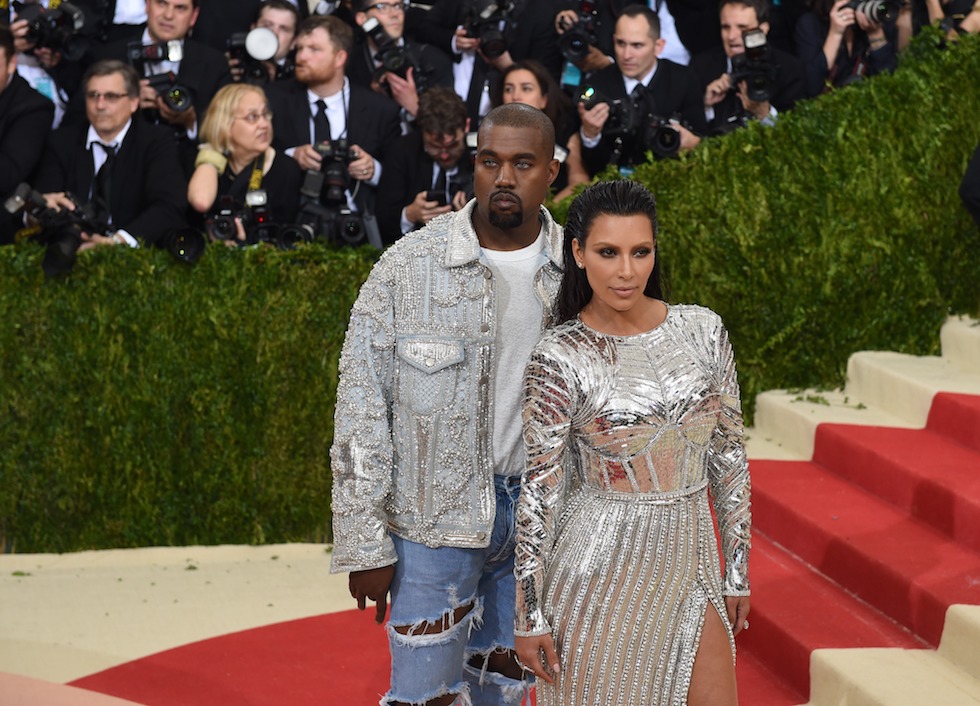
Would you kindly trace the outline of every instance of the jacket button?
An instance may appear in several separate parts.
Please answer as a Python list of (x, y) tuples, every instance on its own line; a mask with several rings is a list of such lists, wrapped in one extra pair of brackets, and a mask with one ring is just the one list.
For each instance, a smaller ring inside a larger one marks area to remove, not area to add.
[(480, 327), (481, 332), (485, 333), (490, 331), (490, 325), (487, 323), (483, 323)]
[(486, 536), (486, 532), (482, 531), (477, 532), (477, 539), (481, 541), (485, 540)]
[(489, 279), (492, 277), (492, 273), (489, 269), (485, 269), (483, 273), (483, 275), (485, 279)]

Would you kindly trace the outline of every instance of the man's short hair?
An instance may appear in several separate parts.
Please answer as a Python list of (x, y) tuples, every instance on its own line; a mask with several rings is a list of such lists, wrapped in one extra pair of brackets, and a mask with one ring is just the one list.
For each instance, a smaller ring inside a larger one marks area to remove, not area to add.
[(648, 35), (655, 41), (659, 39), (661, 30), (660, 21), (659, 17), (655, 11), (645, 5), (634, 4), (628, 6), (620, 12), (617, 19), (623, 17), (628, 17), (633, 18), (642, 17), (646, 19), (648, 24)]
[(757, 18), (757, 23), (761, 24), (769, 21), (770, 7), (769, 0), (720, 0), (719, 7), (719, 15), (726, 6), (733, 5), (737, 5), (749, 8), (755, 11)]
[(257, 12), (256, 19), (260, 18), (264, 10), (271, 9), (291, 12), (295, 19), (295, 24), (298, 26), (300, 20), (298, 11), (296, 6), (287, 0), (264, 0), (260, 4)]
[(415, 122), (418, 128), (427, 133), (444, 134), (454, 134), (458, 130), (465, 130), (468, 117), (466, 105), (460, 97), (451, 88), (440, 86), (433, 86), (422, 93), (419, 99), (419, 105)]
[(118, 73), (122, 75), (127, 95), (132, 98), (138, 96), (140, 88), (139, 84), (140, 78), (135, 69), (127, 63), (113, 59), (105, 59), (92, 64), (86, 71), (83, 76), (81, 84), (86, 91), (90, 79), (97, 76), (107, 76)]
[[(351, 4), (353, 13), (362, 12), (366, 13), (379, 0), (353, 0)], [(400, 2), (402, 0), (395, 0), (396, 2)]]
[(0, 25), (0, 50), (5, 54), (5, 59), (9, 62), (15, 55), (13, 34), (7, 25)]
[(323, 29), (327, 34), (336, 49), (345, 51), (349, 58), (353, 47), (353, 31), (347, 23), (332, 15), (312, 15), (303, 20), (297, 28), (297, 37), (308, 35), (318, 28)]
[(533, 129), (540, 132), (545, 142), (545, 148), (549, 157), (554, 154), (555, 138), (555, 132), (553, 123), (543, 112), (536, 108), (522, 103), (511, 103), (499, 106), (490, 111), (484, 118), (480, 125), (478, 134), (481, 138), (490, 128), (499, 126), (504, 127)]

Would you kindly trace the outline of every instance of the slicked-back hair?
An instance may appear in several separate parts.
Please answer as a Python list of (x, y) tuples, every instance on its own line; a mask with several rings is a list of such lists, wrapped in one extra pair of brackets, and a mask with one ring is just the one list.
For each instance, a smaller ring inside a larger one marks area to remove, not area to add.
[(419, 97), (419, 105), (415, 122), (417, 127), (424, 132), (442, 135), (447, 134), (455, 134), (457, 130), (465, 130), (468, 116), (466, 105), (453, 89), (442, 86), (434, 86), (424, 91)]
[(82, 89), (87, 90), (88, 84), (91, 78), (111, 75), (117, 73), (122, 75), (127, 96), (131, 98), (139, 95), (139, 75), (133, 67), (127, 63), (113, 59), (104, 59), (93, 64), (86, 70), (81, 82)]
[(758, 24), (769, 22), (770, 8), (769, 0), (721, 0), (719, 4), (719, 15), (724, 8), (730, 5), (737, 5), (753, 9), (756, 14)]
[(529, 105), (518, 103), (512, 103), (496, 107), (486, 115), (480, 125), (478, 135), (478, 145), (482, 143), (483, 138), (490, 129), (497, 126), (538, 130), (544, 139), (546, 151), (549, 157), (554, 154), (555, 138), (555, 131), (553, 123), (543, 112)]
[(661, 25), (659, 17), (655, 11), (645, 5), (636, 4), (632, 4), (623, 9), (619, 14), (617, 18), (626, 17), (634, 18), (641, 17), (645, 18), (648, 24), (648, 35), (655, 41), (659, 39), (661, 35)]
[(297, 28), (296, 36), (300, 37), (311, 34), (315, 29), (320, 28), (326, 32), (336, 50), (344, 50), (349, 57), (353, 47), (353, 31), (347, 23), (332, 15), (311, 15), (300, 22)]
[(593, 292), (585, 271), (577, 266), (572, 249), (572, 242), (577, 239), (580, 247), (584, 248), (595, 220), (601, 215), (620, 216), (644, 216), (649, 220), (654, 238), (654, 253), (655, 263), (644, 290), (644, 295), (658, 299), (664, 299), (664, 290), (661, 280), (661, 262), (657, 248), (658, 225), (655, 196), (639, 182), (628, 180), (616, 180), (597, 183), (587, 188), (575, 198), (569, 209), (564, 229), (563, 255), (564, 273), (556, 304), (555, 323), (562, 323), (576, 317), (591, 299)]
[(264, 10), (271, 9), (291, 12), (295, 18), (296, 27), (300, 20), (299, 12), (296, 6), (287, 0), (263, 0), (259, 6), (256, 16), (256, 21), (260, 18)]

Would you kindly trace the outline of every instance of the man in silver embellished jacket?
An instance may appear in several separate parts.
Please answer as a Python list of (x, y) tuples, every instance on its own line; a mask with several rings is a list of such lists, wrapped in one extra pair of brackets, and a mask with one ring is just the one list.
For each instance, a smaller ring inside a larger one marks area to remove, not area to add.
[(562, 232), (542, 204), (557, 173), (552, 123), (541, 111), (519, 103), (492, 110), (480, 126), (474, 172), (475, 198), (460, 211), (437, 217), (422, 229), (403, 237), (380, 257), (354, 305), (340, 363), (334, 442), (332, 449), (334, 547), (331, 571), (350, 572), (350, 592), (363, 610), (367, 599), (376, 602), (376, 620), (383, 623), (389, 591), (392, 611), (387, 628), (392, 659), (391, 688), (380, 703), (437, 706), (519, 703), (526, 689), (513, 652), (514, 577), (513, 573), (514, 519), (524, 461), (520, 414), (522, 374), (529, 354), (550, 314), (561, 276)]

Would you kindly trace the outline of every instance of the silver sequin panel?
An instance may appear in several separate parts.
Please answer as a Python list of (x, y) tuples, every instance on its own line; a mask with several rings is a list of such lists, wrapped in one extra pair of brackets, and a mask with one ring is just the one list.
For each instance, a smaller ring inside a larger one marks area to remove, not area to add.
[[(728, 626), (723, 596), (749, 594), (750, 484), (742, 437), (742, 422), (733, 354), (720, 318), (706, 308), (674, 305), (663, 325), (648, 333), (626, 337), (605, 336), (575, 321), (548, 332), (534, 351), (526, 373), (524, 419), (528, 463), (518, 516), (516, 633), (528, 636), (552, 631), (563, 669), (554, 688), (538, 685), (538, 704), (591, 704), (684, 705), (705, 611), (711, 603)], [(723, 573), (709, 507), (709, 491), (722, 534)]]

